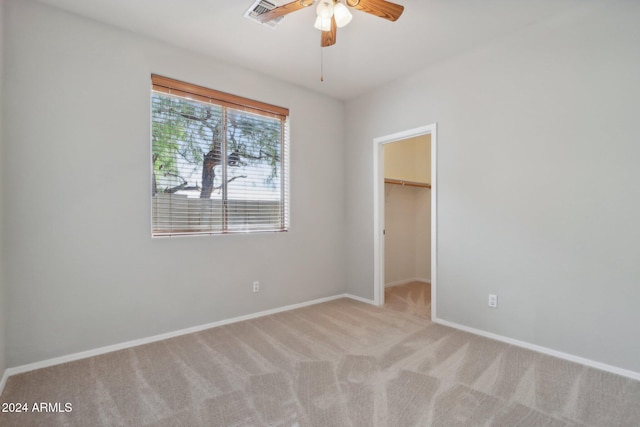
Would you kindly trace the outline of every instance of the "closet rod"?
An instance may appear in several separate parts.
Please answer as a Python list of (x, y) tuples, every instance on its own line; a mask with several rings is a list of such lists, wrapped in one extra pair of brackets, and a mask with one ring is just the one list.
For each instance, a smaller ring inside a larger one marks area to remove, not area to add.
[(418, 182), (400, 180), (385, 178), (384, 182), (386, 183), (406, 186), (410, 186), (426, 188), (431, 188), (431, 184)]

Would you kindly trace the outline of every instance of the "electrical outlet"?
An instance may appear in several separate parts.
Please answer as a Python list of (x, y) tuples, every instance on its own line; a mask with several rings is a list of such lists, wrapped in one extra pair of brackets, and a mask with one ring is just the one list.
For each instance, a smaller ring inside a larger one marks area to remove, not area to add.
[(488, 306), (493, 308), (497, 308), (498, 303), (498, 299), (497, 295), (493, 294), (489, 294), (488, 299)]
[(253, 292), (256, 293), (260, 291), (260, 282), (258, 281), (254, 281), (253, 284)]

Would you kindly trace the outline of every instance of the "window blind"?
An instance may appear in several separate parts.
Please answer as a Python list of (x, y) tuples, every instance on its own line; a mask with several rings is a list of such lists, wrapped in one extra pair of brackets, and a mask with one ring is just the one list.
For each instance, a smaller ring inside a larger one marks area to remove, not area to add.
[(288, 109), (267, 104), (159, 76), (152, 75), (152, 113), (152, 233), (153, 237), (183, 235), (275, 231), (287, 231), (289, 222), (288, 207), (289, 194), (288, 183)]

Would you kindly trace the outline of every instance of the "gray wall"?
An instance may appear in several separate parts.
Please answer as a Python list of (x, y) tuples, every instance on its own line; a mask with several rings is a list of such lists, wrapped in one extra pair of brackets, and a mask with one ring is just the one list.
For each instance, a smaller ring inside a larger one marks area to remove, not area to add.
[[(5, 254), (8, 305), (7, 365), (15, 366), (345, 292), (343, 165), (334, 152), (343, 150), (343, 103), (279, 81), (32, 2), (11, 1), (6, 4), (8, 13), (5, 66), (5, 120), (6, 176), (10, 182), (4, 195), (5, 243), (12, 250)], [(291, 109), (291, 232), (210, 237), (150, 239), (150, 77), (152, 72)], [(255, 295), (250, 290), (253, 279), (262, 281), (262, 291)], [(322, 129), (318, 117), (334, 125)]]
[[(438, 241), (437, 314), (442, 319), (620, 367), (640, 372), (640, 222), (640, 149), (638, 127), (640, 112), (640, 2), (612, 1), (597, 7), (587, 5), (531, 27), (486, 46), (399, 80), (347, 104), (347, 214), (348, 292), (367, 298), (373, 298), (373, 138), (438, 122)], [(487, 308), (487, 294), (499, 294), (499, 309)]]
[(6, 326), (5, 322), (6, 312), (4, 262), (4, 255), (5, 253), (3, 235), (3, 216), (4, 172), (5, 168), (3, 155), (4, 147), (3, 120), (3, 110), (4, 98), (3, 94), (4, 70), (3, 66), (4, 48), (4, 2), (0, 0), (0, 379), (6, 369), (5, 356), (5, 334)]

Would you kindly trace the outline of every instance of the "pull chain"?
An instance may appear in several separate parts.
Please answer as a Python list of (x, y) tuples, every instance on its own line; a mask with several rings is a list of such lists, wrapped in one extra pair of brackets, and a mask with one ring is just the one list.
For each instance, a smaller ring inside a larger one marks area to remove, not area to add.
[(322, 82), (324, 81), (323, 74), (323, 49), (321, 46), (320, 51), (320, 60), (321, 58), (320, 65), (320, 81)]

